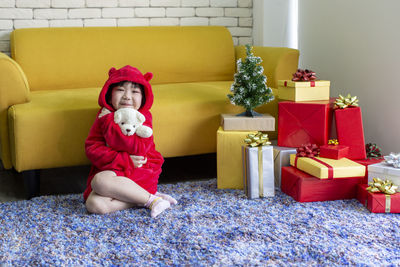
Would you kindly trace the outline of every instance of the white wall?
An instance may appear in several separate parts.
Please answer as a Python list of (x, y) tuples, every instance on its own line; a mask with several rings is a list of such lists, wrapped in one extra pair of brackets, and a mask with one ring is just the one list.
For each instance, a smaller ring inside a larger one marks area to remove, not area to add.
[(331, 96), (349, 93), (358, 96), (362, 111), (366, 142), (372, 142), (380, 145), (385, 154), (392, 152), (400, 152), (400, 16), (400, 1), (396, 0), (299, 0), (299, 31), (300, 67), (315, 70), (320, 79), (327, 79), (331, 81)]
[(225, 26), (232, 33), (234, 44), (252, 44), (252, 0), (0, 0), (0, 51), (10, 55), (9, 39), (11, 30), (22, 28), (53, 27), (79, 27), (102, 26), (126, 26), (203, 25), (214, 25)]
[(253, 0), (253, 17), (254, 21), (253, 32), (253, 43), (257, 46), (263, 46), (286, 47), (297, 48), (297, 0)]

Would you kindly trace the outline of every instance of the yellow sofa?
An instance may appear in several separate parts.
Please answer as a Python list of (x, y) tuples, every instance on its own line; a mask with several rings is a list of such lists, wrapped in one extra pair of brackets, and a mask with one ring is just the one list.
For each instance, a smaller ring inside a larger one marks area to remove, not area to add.
[[(106, 27), (18, 29), (11, 33), (11, 58), (0, 52), (0, 133), (1, 159), (5, 169), (15, 168), (18, 172), (48, 168), (72, 166), (89, 164), (84, 151), (84, 143), (99, 107), (97, 101), (99, 91), (106, 79), (110, 67), (118, 68), (128, 64), (139, 68), (143, 73), (151, 71), (154, 75), (152, 82), (155, 98), (152, 112), (154, 119), (154, 136), (157, 149), (166, 157), (170, 157), (211, 153), (216, 152), (216, 131), (220, 122), (219, 114), (224, 113), (238, 113), (244, 111), (239, 107), (233, 106), (227, 98), (236, 68), (236, 59), (246, 56), (244, 47), (235, 47), (229, 32), (225, 27), (213, 26), (165, 26), (161, 27)], [(277, 79), (288, 79), (297, 68), (299, 55), (298, 50), (273, 47), (254, 47), (253, 52), (263, 59), (262, 65), (268, 78), (267, 85), (277, 89)], [(277, 116), (277, 100), (256, 110)]]

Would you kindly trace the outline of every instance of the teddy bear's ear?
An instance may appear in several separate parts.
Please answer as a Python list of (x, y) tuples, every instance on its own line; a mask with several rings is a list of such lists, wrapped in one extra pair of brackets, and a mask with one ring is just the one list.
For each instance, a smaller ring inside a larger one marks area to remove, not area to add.
[(153, 74), (150, 72), (146, 72), (148, 73), (144, 74), (144, 77), (146, 81), (150, 81), (153, 77)]
[(114, 114), (114, 122), (118, 124), (120, 121), (121, 123), (122, 118), (122, 114), (120, 112), (116, 111)]
[(140, 124), (141, 122), (141, 124), (145, 122), (145, 116), (139, 112), (136, 112), (136, 116), (139, 122)]
[(113, 67), (109, 70), (108, 75), (110, 76), (116, 72), (117, 70)]

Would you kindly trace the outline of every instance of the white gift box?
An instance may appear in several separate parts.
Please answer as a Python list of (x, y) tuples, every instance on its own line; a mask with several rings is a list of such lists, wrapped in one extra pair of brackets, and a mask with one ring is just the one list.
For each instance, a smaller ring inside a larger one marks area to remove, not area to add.
[(281, 187), (281, 168), (285, 166), (290, 166), (290, 155), (292, 154), (296, 154), (296, 148), (284, 147), (277, 146), (273, 145), (274, 166), (275, 186), (279, 188)]
[(395, 185), (399, 186), (399, 187), (396, 192), (400, 192), (400, 168), (395, 168), (390, 165), (389, 165), (384, 162), (383, 162), (371, 165), (368, 166), (368, 182), (374, 181), (373, 180), (373, 178), (379, 178), (382, 180), (391, 180)]
[(262, 146), (256, 147), (242, 146), (243, 159), (243, 166), (244, 188), (246, 194), (249, 199), (263, 197), (275, 196), (274, 177), (273, 146)]

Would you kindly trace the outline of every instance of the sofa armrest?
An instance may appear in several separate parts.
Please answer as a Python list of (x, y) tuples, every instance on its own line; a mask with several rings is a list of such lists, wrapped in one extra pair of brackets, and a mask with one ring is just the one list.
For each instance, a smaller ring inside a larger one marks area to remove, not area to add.
[[(299, 54), (299, 50), (283, 47), (266, 47), (254, 46), (252, 50), (255, 56), (261, 57), (262, 61), (261, 65), (262, 65), (264, 69), (264, 73), (267, 77), (267, 85), (273, 88), (277, 88), (278, 80), (288, 79), (292, 79), (292, 74), (295, 73), (298, 67)], [(240, 58), (244, 59), (246, 56), (246, 51), (244, 46), (236, 46), (236, 61)]]
[(5, 54), (0, 52), (0, 144), (1, 150), (0, 157), (5, 169), (9, 169), (12, 167), (11, 160), (11, 156), (9, 140), (9, 132), (7, 112), (9, 107), (16, 104), (25, 103), (30, 101), (30, 91), (26, 76), (18, 63)]

